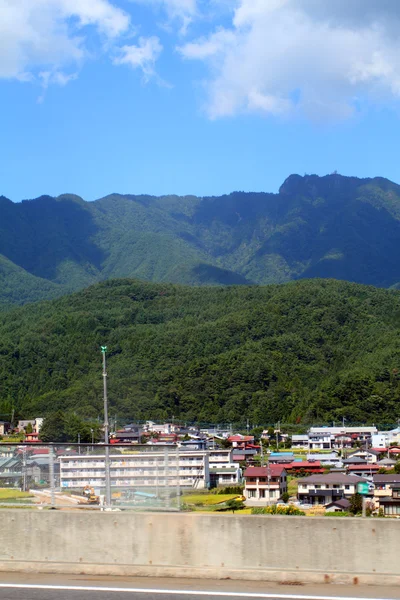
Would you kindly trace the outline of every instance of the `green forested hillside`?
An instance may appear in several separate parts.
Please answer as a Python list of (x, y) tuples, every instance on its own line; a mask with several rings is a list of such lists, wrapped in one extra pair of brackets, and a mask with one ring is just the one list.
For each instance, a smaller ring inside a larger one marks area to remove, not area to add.
[(101, 344), (108, 344), (110, 413), (124, 419), (176, 419), (207, 422), (243, 422), (248, 418), (252, 424), (274, 423), (278, 420), (302, 424), (339, 420), (394, 423), (400, 416), (400, 292), (329, 280), (314, 279), (270, 286), (194, 287), (123, 280), (104, 282), (67, 297), (15, 309), (0, 316), (0, 412), (5, 415), (14, 406), (17, 414), (26, 417), (44, 415), (58, 409), (71, 410), (84, 417), (98, 417), (102, 409)]
[[(400, 186), (382, 178), (360, 179), (333, 174), (325, 177), (292, 175), (284, 182), (278, 194), (237, 192), (219, 197), (169, 196), (157, 197), (113, 194), (91, 203), (69, 194), (53, 198), (46, 196), (16, 204), (0, 196), (0, 253), (17, 268), (0, 290), (0, 304), (22, 303), (85, 287), (95, 282), (112, 278), (133, 277), (149, 281), (197, 285), (281, 283), (300, 278), (326, 277), (385, 287), (396, 286), (400, 281)], [(28, 275), (35, 277), (35, 287), (25, 283)]]

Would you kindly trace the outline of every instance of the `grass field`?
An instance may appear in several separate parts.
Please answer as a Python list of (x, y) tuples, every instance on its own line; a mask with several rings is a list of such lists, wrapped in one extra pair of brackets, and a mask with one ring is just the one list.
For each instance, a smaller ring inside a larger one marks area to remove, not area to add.
[(236, 494), (190, 494), (182, 496), (182, 501), (186, 504), (192, 506), (200, 505), (205, 506), (214, 506), (225, 502), (231, 499), (237, 498), (239, 496)]
[(288, 492), (290, 496), (293, 496), (297, 494), (297, 483), (299, 479), (300, 478), (297, 478), (289, 476), (288, 479)]
[(7, 488), (0, 488), (0, 502), (1, 500), (22, 499), (26, 498), (30, 498), (33, 496), (28, 492), (22, 492), (17, 489)]

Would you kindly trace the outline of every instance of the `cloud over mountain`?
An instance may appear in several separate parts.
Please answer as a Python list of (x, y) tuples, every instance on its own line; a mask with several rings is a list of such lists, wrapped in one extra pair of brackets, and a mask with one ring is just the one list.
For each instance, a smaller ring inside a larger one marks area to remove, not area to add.
[(347, 118), (368, 103), (387, 103), (400, 98), (400, 40), (397, 33), (400, 22), (400, 6), (397, 0), (336, 0), (332, 2), (311, 0), (237, 0), (230, 26), (220, 27), (210, 34), (182, 45), (179, 50), (185, 58), (206, 61), (210, 68), (210, 79), (206, 82), (207, 96), (207, 112), (211, 118), (230, 116), (243, 112), (259, 112), (269, 115), (298, 113), (316, 118)]

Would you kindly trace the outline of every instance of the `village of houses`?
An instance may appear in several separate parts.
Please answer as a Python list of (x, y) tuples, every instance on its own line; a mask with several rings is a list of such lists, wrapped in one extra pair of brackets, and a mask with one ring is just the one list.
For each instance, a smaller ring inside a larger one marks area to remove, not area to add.
[[(387, 432), (379, 432), (376, 427), (357, 426), (351, 427), (311, 427), (305, 435), (291, 435), (290, 447), (273, 451), (263, 448), (263, 439), (270, 437), (267, 430), (263, 432), (259, 441), (252, 436), (216, 428), (203, 429), (148, 422), (143, 426), (130, 425), (115, 431), (110, 440), (113, 445), (109, 459), (111, 482), (116, 498), (128, 493), (149, 502), (162, 490), (172, 489), (182, 496), (185, 506), (190, 506), (191, 496), (241, 488), (241, 499), (246, 509), (285, 505), (299, 508), (307, 514), (349, 513), (353, 495), (361, 493), (368, 503), (372, 515), (400, 518), (400, 427)], [(58, 494), (80, 494), (89, 487), (100, 498), (105, 484), (105, 451), (100, 444), (45, 445), (40, 440), (41, 418), (30, 421), (20, 421), (17, 428), (21, 433), (27, 431), (23, 444), (0, 444), (0, 488), (17, 489), (34, 494), (45, 494), (52, 478)], [(290, 437), (276, 430), (274, 436), (283, 445)], [(0, 435), (7, 435), (6, 424), (0, 423)]]

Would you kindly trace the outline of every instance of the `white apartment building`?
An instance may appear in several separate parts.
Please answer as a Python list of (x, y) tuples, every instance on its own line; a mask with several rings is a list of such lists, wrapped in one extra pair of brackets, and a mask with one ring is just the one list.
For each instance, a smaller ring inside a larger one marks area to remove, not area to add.
[[(230, 450), (198, 451), (180, 450), (168, 448), (164, 450), (132, 453), (114, 454), (110, 455), (110, 464), (111, 486), (121, 488), (143, 488), (152, 489), (164, 486), (170, 486), (200, 489), (209, 487), (213, 478), (213, 485), (232, 484), (239, 482), (240, 472), (232, 462)], [(79, 489), (90, 486), (97, 490), (105, 487), (105, 455), (75, 455), (75, 456), (60, 456), (60, 488)], [(231, 467), (235, 467), (235, 473), (231, 472)]]
[(232, 454), (234, 453), (229, 449), (215, 449), (208, 451), (209, 463), (210, 487), (237, 485), (241, 480), (241, 470), (237, 463), (233, 462)]

